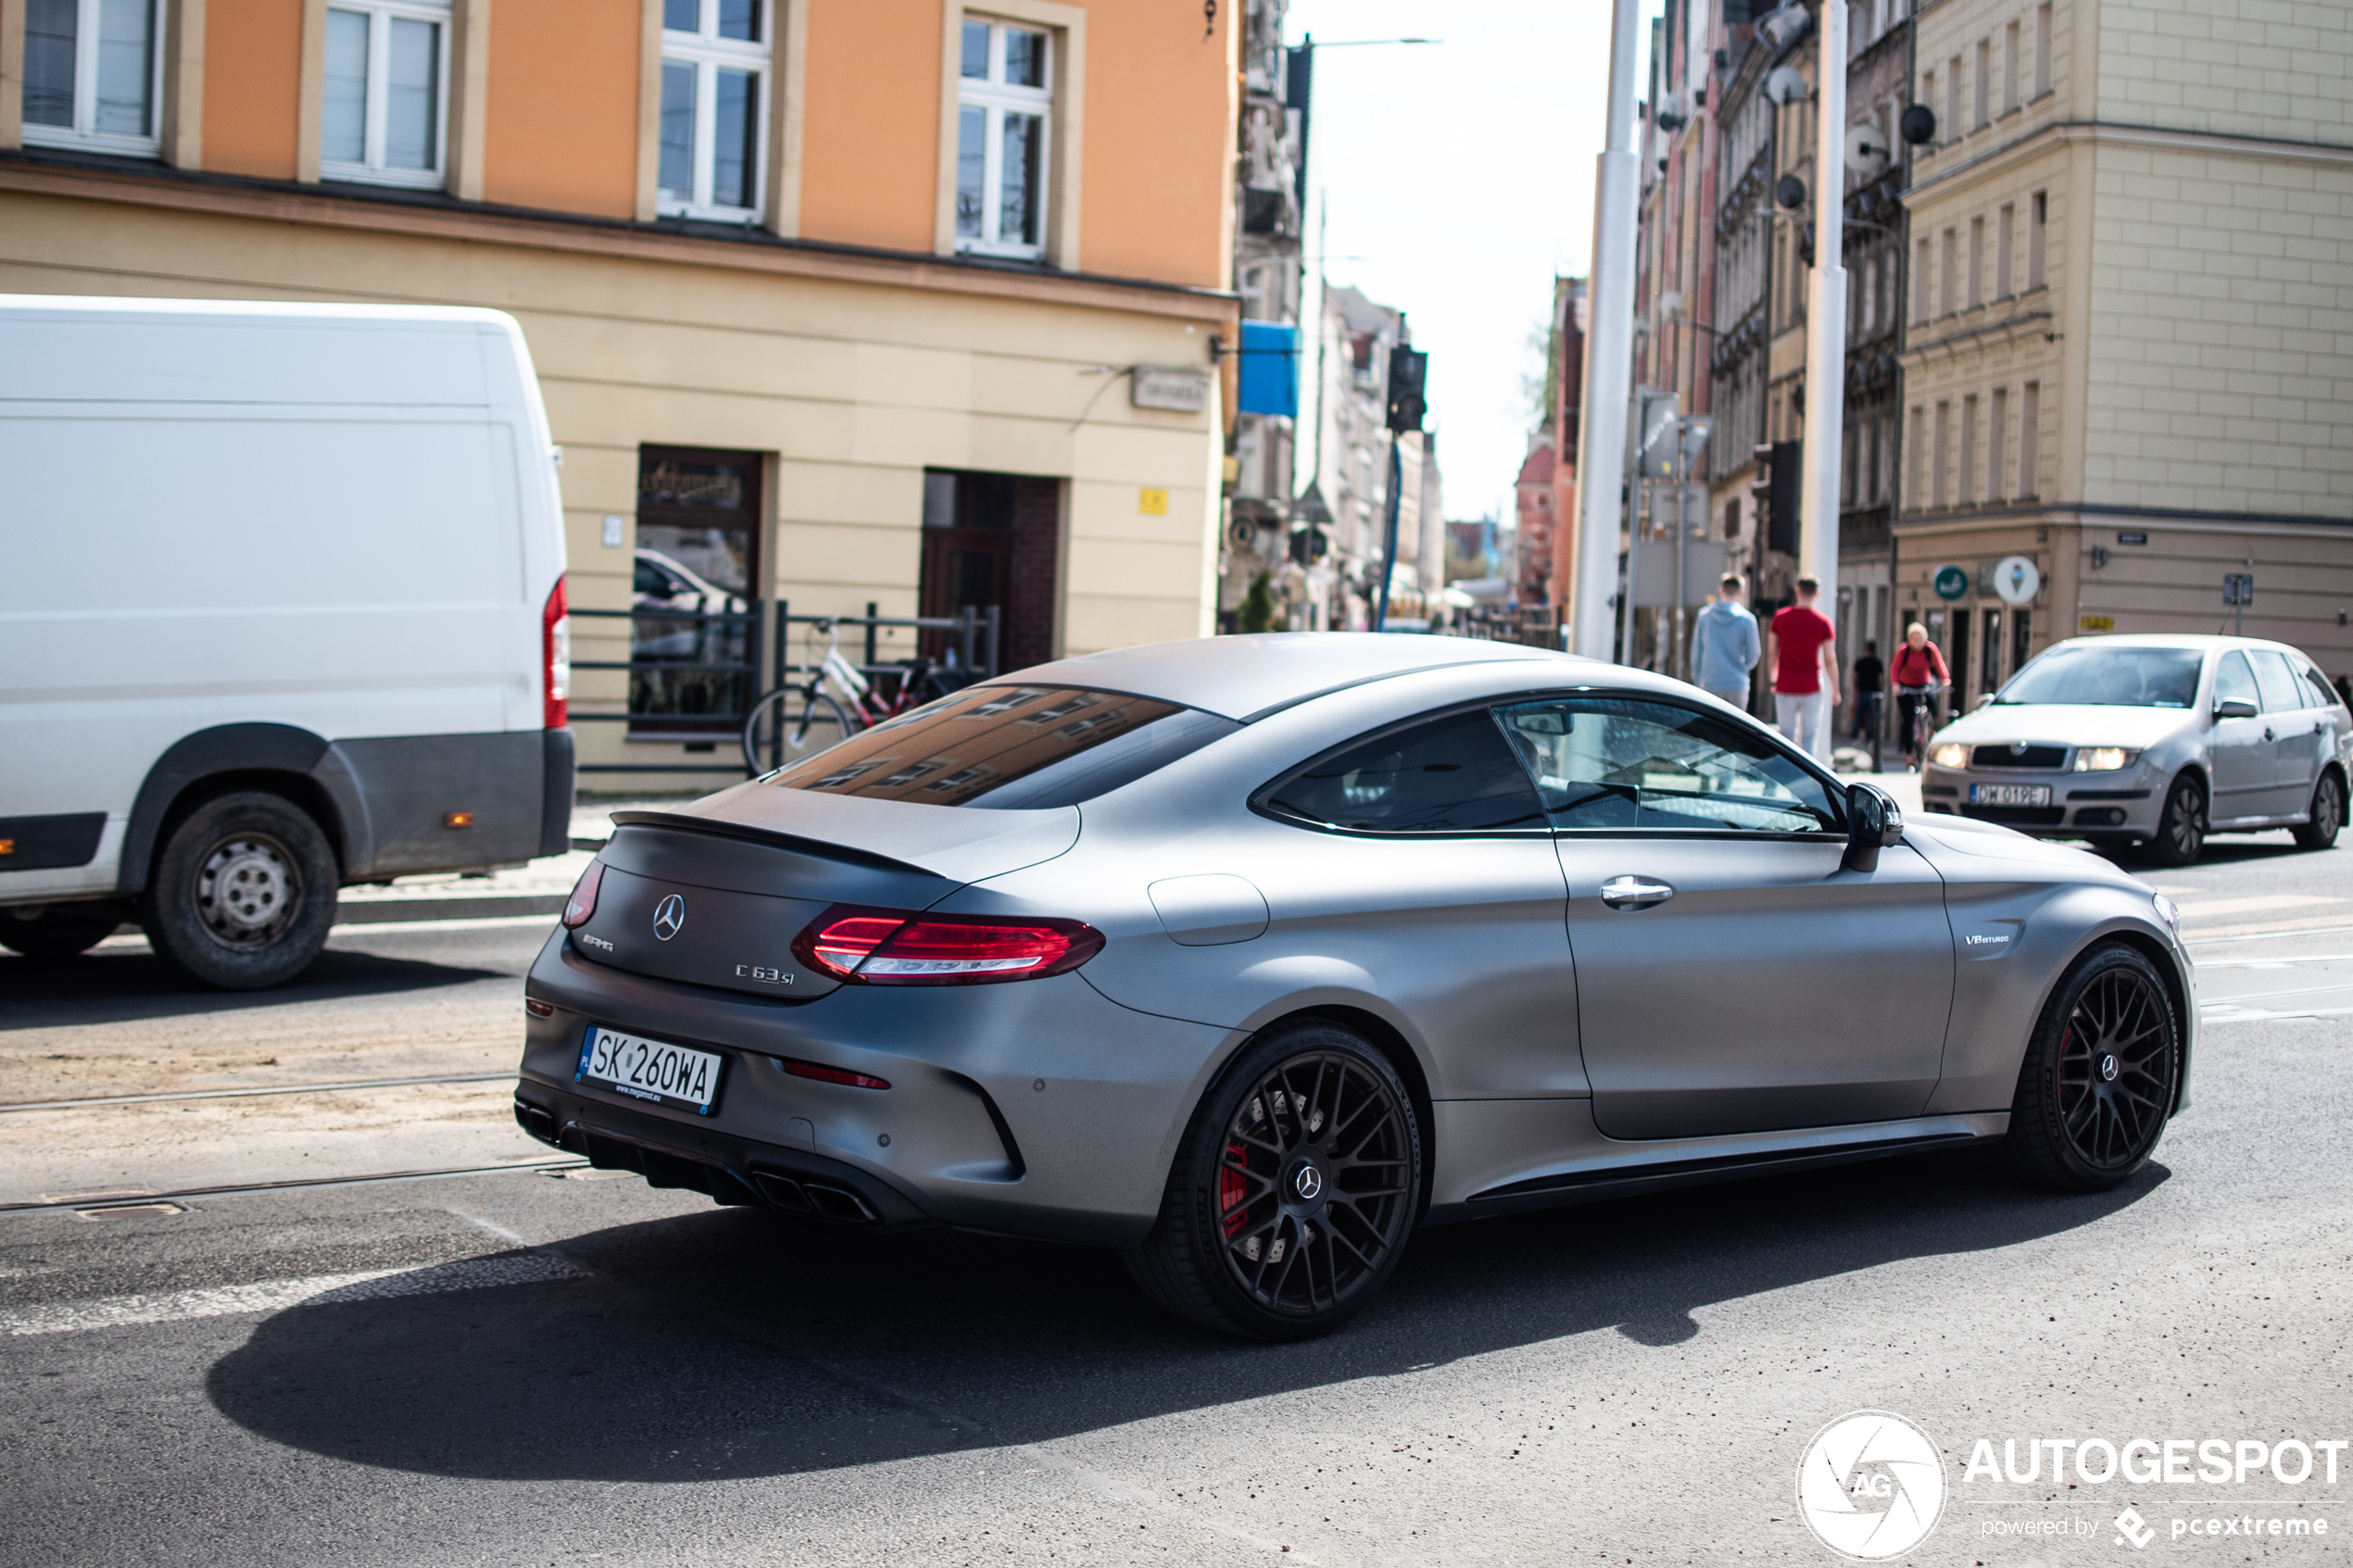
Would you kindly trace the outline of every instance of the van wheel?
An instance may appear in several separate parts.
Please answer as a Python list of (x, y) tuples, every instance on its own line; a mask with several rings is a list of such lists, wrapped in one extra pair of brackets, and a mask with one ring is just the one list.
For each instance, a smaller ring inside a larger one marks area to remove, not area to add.
[(155, 951), (201, 983), (228, 990), (259, 989), (283, 984), (310, 966), (323, 947), (333, 918), (339, 875), (326, 835), (308, 814), (278, 795), (250, 791), (224, 795), (202, 805), (172, 829), (158, 856), (143, 901), (142, 921)]
[(1328, 1332), (1360, 1311), (1397, 1266), (1415, 1217), (1421, 1176), (1422, 1137), (1412, 1101), (1390, 1062), (1358, 1034), (1333, 1023), (1311, 1022), (1275, 1032), (1247, 1049), (1199, 1108), (1182, 1141), (1156, 1224), (1126, 1260), (1136, 1283), (1163, 1308), (1205, 1327), (1265, 1340), (1301, 1340)]
[(2323, 773), (2315, 787), (2308, 822), (2294, 828), (2294, 837), (2300, 847), (2311, 850), (2323, 850), (2334, 847), (2344, 819), (2346, 800), (2343, 780), (2332, 770)]
[(126, 912), (120, 904), (109, 901), (79, 901), (0, 909), (0, 946), (28, 957), (60, 959), (77, 956), (90, 949), (123, 922)]

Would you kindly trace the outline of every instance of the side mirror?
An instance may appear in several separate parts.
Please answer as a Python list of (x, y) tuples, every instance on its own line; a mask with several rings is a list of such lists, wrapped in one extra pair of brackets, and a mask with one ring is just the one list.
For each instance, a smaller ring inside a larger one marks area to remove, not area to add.
[(1849, 835), (1842, 868), (1868, 874), (1876, 871), (1881, 848), (1900, 843), (1904, 823), (1899, 805), (1885, 792), (1872, 784), (1857, 783), (1848, 788)]
[(1983, 693), (1974, 699), (1972, 706), (1972, 709), (1981, 709), (1994, 703), (1996, 694), (1991, 693)]
[(2219, 719), (2252, 718), (2259, 716), (2259, 710), (2256, 704), (2242, 698), (2226, 698), (2217, 701), (2214, 707), (2214, 716)]

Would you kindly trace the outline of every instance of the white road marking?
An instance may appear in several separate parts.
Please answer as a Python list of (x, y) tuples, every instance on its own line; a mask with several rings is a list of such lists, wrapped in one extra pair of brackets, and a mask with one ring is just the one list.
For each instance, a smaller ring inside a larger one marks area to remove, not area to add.
[(2257, 992), (2208, 998), (2201, 1001), (2200, 1006), (2207, 1009), (2242, 1006), (2248, 1003), (2269, 1001), (2284, 997), (2353, 990), (2353, 978), (2341, 984)]
[(2186, 901), (2177, 905), (2183, 918), (2206, 918), (2226, 914), (2345, 903), (2345, 898), (2328, 896), (2282, 894)]
[(553, 1255), (528, 1253), (461, 1261), (422, 1268), (380, 1270), (169, 1292), (124, 1296), (0, 1312), (0, 1332), (12, 1336), (44, 1335), (248, 1313), (272, 1312), (301, 1305), (329, 1305), (589, 1277), (585, 1272)]
[(2353, 961), (2353, 954), (2286, 955), (2241, 960), (2206, 960), (2198, 961), (2197, 967), (2201, 972), (2211, 969), (2243, 968), (2255, 969), (2286, 969), (2297, 964), (2343, 962)]

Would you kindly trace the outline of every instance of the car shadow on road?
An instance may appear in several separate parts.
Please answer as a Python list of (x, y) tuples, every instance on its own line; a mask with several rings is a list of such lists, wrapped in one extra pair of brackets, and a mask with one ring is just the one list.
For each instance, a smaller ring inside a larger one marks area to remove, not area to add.
[(744, 1210), (718, 1210), (586, 1233), (559, 1248), (593, 1276), (569, 1282), (297, 1308), (272, 1316), (211, 1370), (208, 1391), (222, 1414), (266, 1439), (341, 1461), (438, 1475), (505, 1480), (686, 1481), (783, 1474), (1039, 1441), (1261, 1398), (1317, 1399), (1344, 1384), (1576, 1336), (1613, 1333), (1645, 1347), (1669, 1347), (1705, 1336), (1708, 1308), (1916, 1260), (2009, 1248), (2046, 1248), (2135, 1203), (2167, 1179), (2159, 1165), (2108, 1195), (2063, 1195), (2019, 1187), (1972, 1154), (1941, 1154), (1606, 1203), (1421, 1233), (1385, 1293), (1351, 1326), (1306, 1345), (1258, 1346), (1196, 1330), (1151, 1309), (1111, 1253), (945, 1233), (872, 1236), (817, 1228)]
[(0, 953), (0, 1033), (32, 1028), (97, 1025), (255, 1009), (278, 1009), (305, 1002), (387, 996), (497, 978), (516, 979), (510, 971), (402, 959), (330, 948), (296, 980), (275, 988), (250, 992), (221, 992), (204, 987), (148, 951), (102, 951), (69, 959), (37, 959)]

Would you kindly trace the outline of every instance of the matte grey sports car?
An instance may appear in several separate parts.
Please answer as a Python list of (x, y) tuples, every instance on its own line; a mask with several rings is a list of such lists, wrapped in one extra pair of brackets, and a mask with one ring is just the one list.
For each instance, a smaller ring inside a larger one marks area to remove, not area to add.
[(2185, 1100), (2193, 1026), (2192, 973), (2168, 902), (2093, 855), (1958, 817), (1907, 822), (1872, 785), (1846, 788), (1746, 717), (1675, 681), (1559, 654), (1482, 641), (1337, 633), (1242, 636), (1132, 648), (1049, 664), (971, 687), (773, 773), (673, 811), (625, 811), (530, 974), (517, 1118), (536, 1137), (656, 1183), (857, 1226), (948, 1225), (1116, 1247), (1160, 1304), (1210, 1327), (1276, 1339), (1322, 1332), (1363, 1306), (1418, 1226), (1735, 1175), (1998, 1140), (2022, 1173), (2063, 1187), (2105, 1188), (2133, 1174)]

